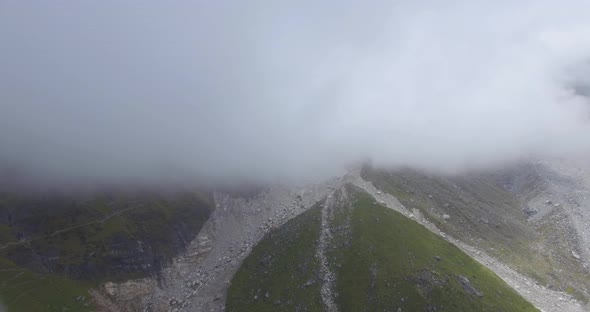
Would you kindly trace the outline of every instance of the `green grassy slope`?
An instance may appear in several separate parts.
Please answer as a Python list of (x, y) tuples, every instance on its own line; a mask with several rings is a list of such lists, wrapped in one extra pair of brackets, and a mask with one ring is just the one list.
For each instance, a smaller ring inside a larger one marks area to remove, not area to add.
[[(89, 297), (86, 290), (104, 281), (128, 279), (155, 273), (173, 257), (184, 250), (185, 246), (194, 238), (208, 218), (215, 204), (204, 194), (196, 192), (179, 192), (174, 193), (132, 193), (104, 194), (84, 197), (46, 196), (29, 197), (12, 194), (0, 194), (0, 274), (0, 282), (3, 286), (0, 290), (0, 303), (7, 305), (10, 311), (44, 311), (49, 308), (31, 309), (31, 304), (50, 304), (61, 302), (63, 307), (69, 308), (72, 295)], [(22, 300), (33, 295), (37, 300)], [(15, 297), (17, 293), (25, 293), (25, 297)]]
[[(526, 301), (493, 273), (451, 244), (427, 230), (415, 222), (394, 211), (379, 205), (366, 193), (359, 192), (354, 195), (352, 210), (341, 212), (351, 214), (350, 232), (344, 229), (337, 233), (334, 248), (330, 255), (336, 264), (337, 288), (339, 295), (336, 300), (342, 311), (395, 311), (399, 308), (403, 311), (537, 311), (534, 307)], [(469, 284), (465, 284), (465, 278), (469, 279)]]
[[(387, 171), (366, 167), (362, 171), (363, 178), (373, 183), (378, 189), (396, 196), (405, 207), (419, 210), (440, 229), (451, 235), (483, 250), (550, 288), (574, 294), (579, 300), (586, 301), (590, 288), (590, 276), (578, 261), (571, 256), (562, 234), (554, 229), (527, 223), (527, 219), (518, 198), (497, 185), (495, 180), (484, 174), (456, 177), (446, 177), (428, 175), (412, 170)], [(449, 214), (450, 220), (444, 220), (442, 214)], [(556, 254), (566, 255), (565, 257)]]
[[(417, 208), (442, 230), (451, 234), (465, 235), (474, 239), (479, 239), (478, 243), (486, 248), (492, 245), (507, 246), (517, 249), (523, 249), (535, 236), (534, 231), (526, 226), (526, 217), (517, 200), (507, 192), (481, 177), (457, 177), (453, 179), (427, 175), (414, 170), (383, 171), (365, 167), (362, 172), (363, 179), (373, 182), (377, 188), (393, 195), (408, 208)], [(447, 221), (442, 219), (442, 214), (448, 214), (451, 218)]]
[(102, 195), (84, 199), (76, 199), (60, 197), (38, 198), (12, 198), (8, 200), (0, 201), (0, 238), (3, 243), (0, 247), (0, 256), (9, 259), (19, 265), (39, 273), (52, 272), (63, 274), (76, 279), (92, 279), (108, 277), (125, 276), (129, 274), (153, 272), (184, 248), (186, 244), (192, 240), (206, 221), (213, 208), (211, 201), (201, 194), (188, 192), (168, 195), (154, 194), (134, 194)]
[[(378, 204), (367, 194), (348, 186), (348, 194), (353, 194), (350, 200), (335, 208), (334, 219), (330, 226), (333, 238), (327, 254), (331, 269), (335, 274), (336, 302), (341, 311), (404, 311), (537, 311), (493, 273), (452, 245), (406, 217)], [(315, 208), (290, 221), (275, 232), (266, 236), (247, 258), (233, 280), (228, 292), (227, 311), (323, 311), (319, 293), (321, 283), (317, 262), (314, 256), (320, 229), (320, 210)], [(267, 290), (270, 297), (264, 297)]]
[(41, 311), (54, 312), (71, 311), (94, 311), (94, 307), (90, 301), (88, 290), (91, 286), (91, 283), (75, 281), (53, 274), (38, 274), (19, 267), (7, 260), (0, 259), (0, 304), (10, 312), (22, 312)]
[(315, 256), (315, 249), (319, 235), (321, 217), (320, 208), (316, 206), (296, 218), (289, 221), (279, 229), (270, 233), (252, 250), (252, 254), (244, 261), (240, 269), (234, 277), (228, 290), (228, 299), (226, 305), (226, 311), (257, 311), (261, 312), (282, 311), (323, 311), (319, 294), (320, 285), (317, 278), (319, 260)]

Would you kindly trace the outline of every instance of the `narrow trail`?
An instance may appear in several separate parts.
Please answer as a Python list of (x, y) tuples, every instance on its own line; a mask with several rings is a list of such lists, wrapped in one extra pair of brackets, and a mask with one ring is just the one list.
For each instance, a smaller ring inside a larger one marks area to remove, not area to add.
[(0, 246), (0, 251), (10, 247), (15, 246), (24, 245), (37, 240), (55, 236), (61, 234), (84, 227), (95, 224), (100, 223), (104, 223), (112, 218), (122, 214), (130, 210), (138, 208), (137, 206), (133, 206), (135, 207), (130, 207), (113, 212), (107, 215), (100, 219), (76, 225), (71, 226), (57, 230), (49, 234), (39, 236), (14, 242), (10, 242)]
[(330, 230), (330, 226), (333, 218), (334, 204), (336, 201), (336, 191), (335, 191), (328, 195), (321, 209), (321, 229), (316, 254), (320, 261), (320, 271), (322, 282), (320, 292), (323, 304), (326, 312), (337, 312), (338, 310), (334, 298), (334, 286), (335, 276), (329, 267), (329, 262), (326, 255), (328, 247), (330, 246), (332, 239), (332, 235)]

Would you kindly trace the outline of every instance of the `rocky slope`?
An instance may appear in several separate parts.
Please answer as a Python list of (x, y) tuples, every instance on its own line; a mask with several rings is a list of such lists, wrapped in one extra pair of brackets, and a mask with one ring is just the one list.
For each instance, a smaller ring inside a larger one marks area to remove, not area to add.
[[(362, 175), (373, 182), (381, 191), (394, 194), (403, 205), (419, 212), (436, 227), (464, 243), (487, 253), (533, 279), (542, 286), (570, 294), (583, 301), (587, 300), (590, 287), (590, 273), (581, 260), (574, 257), (572, 251), (577, 252), (578, 240), (576, 230), (567, 223), (559, 212), (563, 210), (562, 204), (546, 204), (551, 193), (548, 187), (552, 182), (547, 175), (537, 174), (538, 166), (529, 164), (516, 166), (508, 171), (490, 173), (486, 172), (456, 177), (444, 177), (425, 174), (410, 170), (390, 172), (365, 168)], [(541, 208), (552, 212), (534, 213), (541, 201)]]
[[(538, 161), (532, 164), (525, 170), (511, 180), (507, 187), (520, 198), (522, 198), (530, 217), (531, 223), (537, 224), (541, 227), (553, 227), (561, 230), (565, 236), (564, 247), (569, 248), (569, 254), (564, 253), (564, 258), (576, 259), (587, 271), (590, 267), (590, 162), (584, 161), (567, 161), (555, 159), (547, 161)], [(531, 186), (530, 176), (537, 176), (536, 183)], [(529, 178), (523, 177), (526, 173)]]
[[(163, 270), (159, 280), (149, 279), (136, 280), (123, 283), (107, 283), (94, 293), (96, 298), (109, 310), (133, 311), (143, 307), (147, 311), (223, 311), (230, 281), (252, 249), (267, 233), (273, 232), (288, 220), (304, 212), (344, 184), (351, 183), (373, 196), (377, 202), (401, 213), (453, 244), (493, 271), (539, 309), (546, 311), (585, 311), (573, 295), (584, 301), (585, 269), (569, 249), (565, 251), (543, 241), (546, 236), (532, 219), (528, 202), (536, 198), (533, 192), (518, 193), (531, 188), (542, 194), (545, 182), (538, 179), (539, 175), (524, 171), (523, 177), (511, 172), (480, 173), (472, 176), (454, 177), (429, 176), (418, 172), (387, 172), (375, 170), (370, 172), (351, 171), (347, 176), (320, 184), (299, 186), (276, 185), (248, 198), (216, 194), (217, 209), (184, 255), (176, 258), (172, 265)], [(318, 248), (315, 254), (319, 275), (330, 281), (335, 269), (328, 265), (325, 248)], [(318, 242), (327, 248), (333, 238), (331, 232), (324, 227), (318, 234)], [(336, 286), (332, 283), (311, 282), (308, 287), (319, 286), (320, 293), (331, 294)], [(336, 299), (329, 296), (321, 296), (322, 304), (330, 309)], [(323, 222), (333, 220), (333, 211), (319, 211)], [(552, 253), (567, 261), (555, 263), (541, 251)], [(534, 259), (532, 268), (527, 268), (523, 260)], [(552, 228), (548, 232), (559, 236), (561, 232)], [(516, 188), (515, 180), (521, 181)], [(256, 294), (263, 297), (267, 293)]]
[[(397, 198), (386, 192), (379, 190), (372, 182), (364, 180), (359, 174), (352, 182), (370, 194), (381, 203), (413, 219), (434, 233), (439, 235), (461, 249), (470, 256), (486, 266), (504, 280), (507, 284), (511, 286), (521, 295), (542, 311), (548, 312), (553, 311), (558, 312), (562, 311), (577, 312), (590, 310), (587, 306), (575, 299), (572, 295), (541, 284), (534, 278), (515, 270), (514, 263), (508, 265), (506, 261), (501, 260), (486, 251), (486, 247), (475, 245), (480, 241), (471, 236), (474, 231), (458, 232), (459, 236), (457, 238), (440, 229), (437, 225), (441, 225), (440, 219), (448, 221), (452, 219), (440, 214), (438, 218), (423, 214), (421, 210), (415, 207), (416, 200), (408, 200), (414, 206), (406, 206)], [(495, 251), (494, 247), (487, 247), (491, 252)], [(451, 207), (443, 204), (444, 208)], [(472, 221), (470, 224), (477, 224)]]
[(322, 184), (294, 185), (276, 185), (262, 190), (256, 195), (246, 197), (220, 193), (215, 195), (216, 209), (194, 241), (189, 245), (185, 253), (175, 258), (172, 264), (160, 272), (159, 279), (148, 278), (119, 283), (106, 283), (93, 294), (98, 303), (106, 311), (112, 310), (114, 306), (119, 311), (135, 311), (143, 309), (150, 311), (223, 311), (225, 306), (225, 296), (230, 281), (244, 259), (265, 234), (279, 227), (290, 219), (306, 211), (329, 192), (334, 181), (328, 181)]

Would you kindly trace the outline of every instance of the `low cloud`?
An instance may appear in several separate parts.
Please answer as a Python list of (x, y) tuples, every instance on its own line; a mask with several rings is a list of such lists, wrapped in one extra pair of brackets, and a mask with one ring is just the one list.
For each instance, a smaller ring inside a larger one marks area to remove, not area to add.
[(191, 178), (226, 180), (240, 178), (264, 181), (280, 178), (307, 178), (333, 174), (349, 164), (368, 158), (383, 166), (409, 166), (446, 171), (497, 165), (527, 156), (589, 155), (590, 149), (590, 4), (582, 0), (548, 1), (322, 1), (299, 1), (289, 4), (268, 1), (178, 2), (55, 1), (43, 3), (4, 1), (0, 6), (0, 161), (4, 167), (17, 167), (51, 181), (110, 181)]

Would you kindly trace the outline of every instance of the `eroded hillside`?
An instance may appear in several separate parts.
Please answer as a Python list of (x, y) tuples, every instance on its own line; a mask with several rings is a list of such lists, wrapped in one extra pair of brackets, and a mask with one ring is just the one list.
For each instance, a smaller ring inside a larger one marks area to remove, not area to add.
[(447, 241), (399, 213), (382, 205), (360, 189), (348, 184), (327, 197), (320, 205), (297, 217), (275, 231), (268, 234), (252, 251), (232, 281), (227, 298), (227, 311), (374, 311), (378, 310), (399, 311), (535, 311), (536, 309), (493, 273)]
[[(64, 255), (41, 266), (32, 261), (6, 262), (2, 277), (4, 302), (22, 303), (23, 294), (39, 294), (56, 300), (40, 299), (36, 304), (55, 302), (54, 308), (91, 309), (94, 303), (99, 311), (292, 311), (358, 311), (362, 306), (372, 310), (391, 309), (436, 311), (481, 310), (526, 311), (534, 306), (543, 311), (585, 311), (581, 304), (587, 298), (588, 280), (583, 230), (574, 216), (583, 221), (585, 186), (532, 163), (517, 169), (447, 177), (410, 170), (383, 171), (368, 167), (354, 170), (341, 177), (313, 184), (278, 184), (249, 189), (245, 192), (217, 191), (209, 198), (197, 194), (168, 197), (144, 197), (144, 201), (131, 198), (93, 198), (75, 203), (61, 201), (47, 225), (37, 226), (46, 212), (33, 202), (28, 202), (30, 214), (16, 214), (14, 209), (3, 209), (0, 216), (7, 220), (0, 234), (5, 257), (30, 253), (47, 250)], [(93, 250), (108, 250), (102, 255), (105, 267), (95, 266), (89, 271), (82, 270)], [(88, 284), (76, 277), (89, 272), (105, 278)], [(40, 280), (57, 286), (30, 289)], [(205, 223), (200, 207), (212, 212)], [(160, 265), (153, 266), (155, 257), (161, 257)], [(142, 244), (128, 238), (143, 237)], [(8, 305), (24, 311), (23, 305)], [(195, 231), (186, 233), (187, 226)]]

